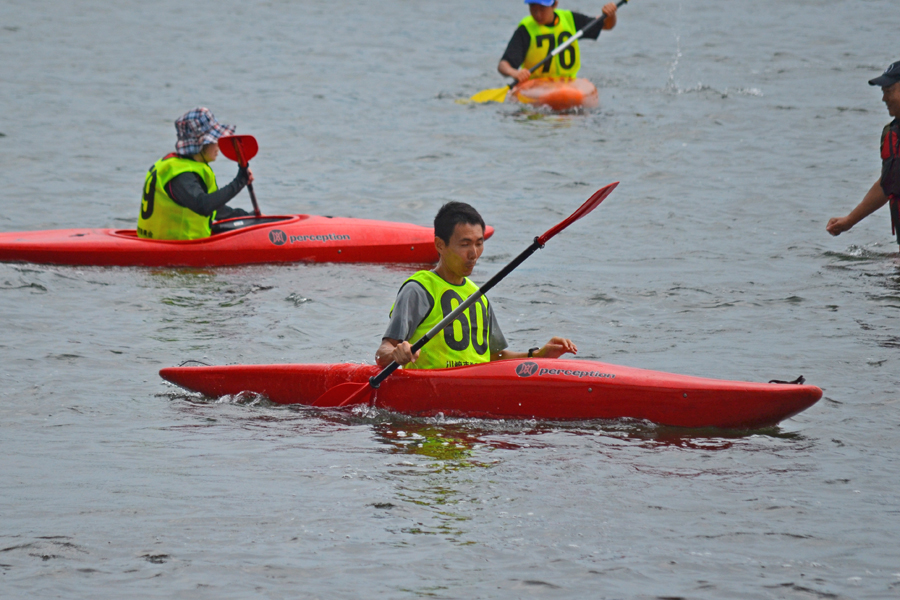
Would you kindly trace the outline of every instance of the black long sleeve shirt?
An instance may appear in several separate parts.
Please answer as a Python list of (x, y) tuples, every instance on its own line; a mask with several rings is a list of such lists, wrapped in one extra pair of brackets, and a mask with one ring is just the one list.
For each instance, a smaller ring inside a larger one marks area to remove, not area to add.
[(249, 180), (249, 175), (246, 167), (240, 167), (237, 175), (232, 182), (212, 193), (209, 194), (204, 182), (198, 174), (191, 172), (185, 172), (175, 177), (166, 184), (166, 191), (175, 203), (203, 216), (210, 216), (232, 199), (246, 186)]

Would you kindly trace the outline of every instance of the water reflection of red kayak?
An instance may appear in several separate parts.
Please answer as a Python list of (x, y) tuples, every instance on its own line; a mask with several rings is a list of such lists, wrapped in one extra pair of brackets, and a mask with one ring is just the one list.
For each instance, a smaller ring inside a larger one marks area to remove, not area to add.
[[(627, 418), (647, 420), (658, 424), (694, 428), (709, 427), (750, 429), (771, 426), (817, 403), (823, 390), (811, 385), (738, 382), (679, 375), (582, 360), (542, 359), (521, 359), (439, 370), (400, 370), (381, 384), (374, 403), (380, 408), (416, 416), (438, 415), (498, 419), (578, 420)], [(281, 404), (311, 404), (328, 389), (345, 382), (364, 382), (381, 370), (374, 366), (349, 364), (286, 364), (272, 365), (192, 366), (161, 369), (161, 377), (182, 387), (213, 398), (253, 391)]]
[[(0, 261), (15, 261), (49, 264), (114, 266), (177, 266), (200, 267), (263, 263), (302, 262), (428, 263), (437, 261), (433, 228), (411, 224), (361, 219), (302, 215), (287, 216), (243, 217), (217, 223), (213, 230), (221, 231), (206, 239), (166, 241), (137, 238), (135, 230), (93, 229), (77, 229), (0, 233)], [(493, 227), (486, 227), (486, 238), (493, 233)]]

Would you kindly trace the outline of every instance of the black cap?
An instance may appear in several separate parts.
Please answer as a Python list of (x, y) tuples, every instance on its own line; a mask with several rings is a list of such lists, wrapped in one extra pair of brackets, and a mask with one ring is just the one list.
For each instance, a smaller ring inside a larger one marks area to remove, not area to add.
[(900, 60), (890, 65), (881, 76), (869, 81), (869, 85), (876, 86), (887, 87), (892, 85), (900, 80)]

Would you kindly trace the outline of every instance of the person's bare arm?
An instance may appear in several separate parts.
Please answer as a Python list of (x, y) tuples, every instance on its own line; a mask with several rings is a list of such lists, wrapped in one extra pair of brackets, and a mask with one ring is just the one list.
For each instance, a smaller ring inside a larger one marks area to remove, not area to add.
[(603, 30), (610, 30), (615, 27), (617, 20), (617, 7), (615, 3), (611, 2), (603, 6), (602, 14), (606, 16), (603, 25)]
[[(540, 358), (557, 358), (566, 353), (577, 354), (577, 347), (570, 339), (558, 337), (554, 337), (546, 344), (534, 353), (533, 357)], [(491, 361), (524, 358), (528, 358), (528, 353), (511, 351), (506, 349), (491, 354)]]
[(378, 366), (382, 368), (386, 367), (392, 362), (396, 362), (401, 366), (418, 359), (420, 352), (412, 353), (410, 342), (387, 338), (383, 338), (382, 343), (376, 351), (375, 359)]
[(515, 69), (507, 60), (501, 60), (498, 66), (498, 70), (502, 75), (516, 79), (521, 83), (528, 80), (531, 75), (530, 71), (527, 69)]
[(836, 236), (845, 231), (850, 229), (859, 222), (883, 206), (888, 202), (889, 198), (885, 195), (879, 178), (867, 193), (859, 204), (846, 216), (831, 218), (826, 225), (826, 229), (831, 235)]

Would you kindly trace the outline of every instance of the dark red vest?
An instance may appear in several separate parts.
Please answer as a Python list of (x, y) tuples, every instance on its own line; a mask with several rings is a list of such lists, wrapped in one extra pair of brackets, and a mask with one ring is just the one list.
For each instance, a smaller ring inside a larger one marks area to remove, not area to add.
[(900, 243), (900, 119), (896, 119), (884, 128), (881, 139), (882, 174), (880, 182), (883, 191), (890, 200), (890, 208), (892, 224), (892, 231), (897, 235), (898, 243)]

